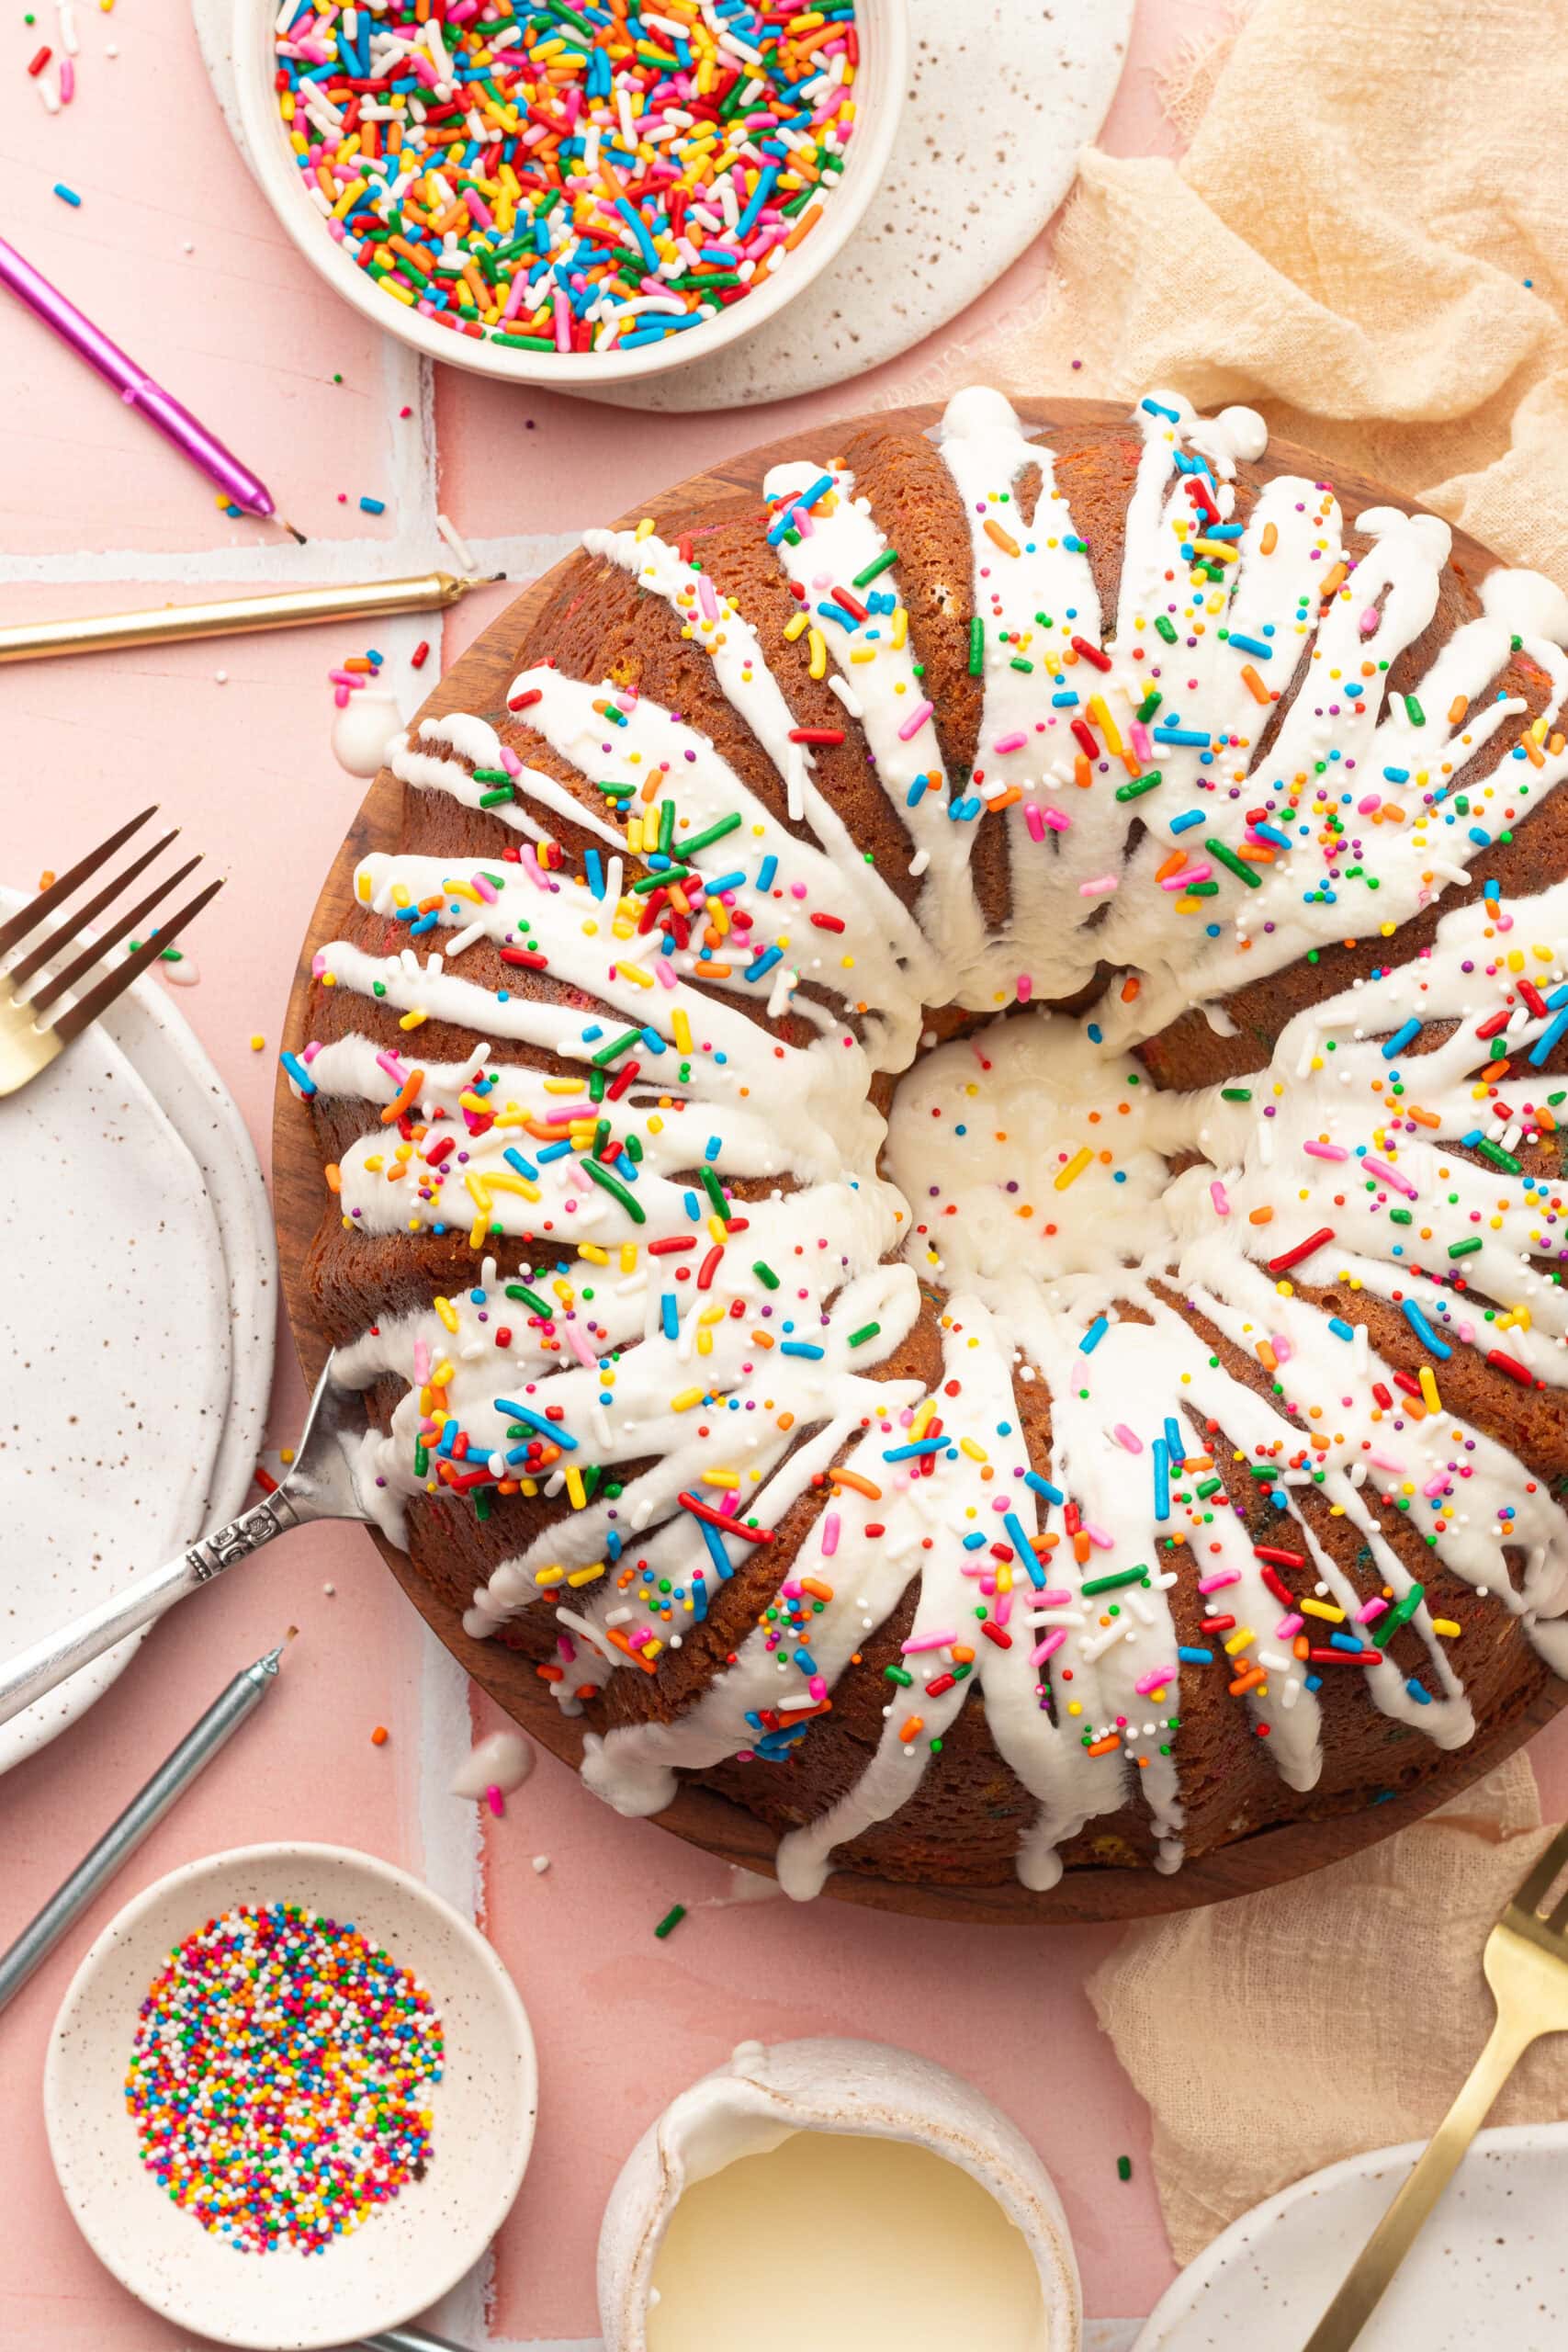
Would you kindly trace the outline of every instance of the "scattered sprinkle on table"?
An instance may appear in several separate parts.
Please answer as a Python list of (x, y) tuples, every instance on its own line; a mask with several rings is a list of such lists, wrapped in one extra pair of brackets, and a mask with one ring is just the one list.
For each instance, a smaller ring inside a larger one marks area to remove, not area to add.
[(631, 17), (624, 0), (578, 8), (506, 0), (435, 13), (425, 0), (390, 0), (378, 12), (285, 0), (276, 33), (279, 110), (310, 199), (329, 232), (390, 300), (452, 331), (519, 349), (566, 354), (652, 345), (694, 326), (755, 290), (817, 225), (854, 128), (858, 43), (852, 0), (826, 0), (807, 12), (778, 0), (671, 0), (655, 14)]
[(686, 1915), (686, 1907), (677, 1902), (654, 1928), (655, 1938), (660, 1939), (667, 1939)]
[(373, 1730), (370, 1736), (372, 1744), (378, 1747), (386, 1745), (389, 1736), (387, 1728), (383, 1725), (378, 1724)]
[(1119, 2180), (1124, 2183), (1132, 2178), (1133, 2165), (1131, 2156), (1122, 2154), (1117, 2160), (1117, 2172)]
[(204, 1924), (176, 1947), (141, 2004), (125, 2088), (143, 2162), (173, 2200), (240, 2251), (264, 2253), (284, 2245), (319, 2253), (423, 2175), (432, 2157), (427, 2087), (442, 2079), (443, 2026), (426, 1987), (355, 1927), (294, 1905), (240, 1905)]
[(378, 650), (373, 648), (345, 657), (328, 673), (329, 683), (333, 684), (336, 707), (342, 708), (347, 705), (351, 695), (377, 682), (386, 657)]
[(63, 183), (54, 183), (53, 194), (73, 209), (79, 209), (83, 200), (79, 194)]

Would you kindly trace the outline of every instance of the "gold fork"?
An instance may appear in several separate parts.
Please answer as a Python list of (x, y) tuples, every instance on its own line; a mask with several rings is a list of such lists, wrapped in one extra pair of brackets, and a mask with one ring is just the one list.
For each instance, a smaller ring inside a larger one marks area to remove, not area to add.
[(1568, 1894), (1543, 1918), (1540, 1909), (1568, 1862), (1568, 1826), (1551, 1841), (1492, 1929), (1483, 1952), (1483, 1969), (1498, 2011), (1490, 2039), (1446, 2117), (1376, 2228), (1307, 2344), (1303, 2352), (1344, 2352), (1354, 2343), (1438, 2201), (1523, 2052), (1537, 2038), (1568, 2030)]
[[(30, 934), (84, 883), (96, 878), (111, 857), (155, 812), (155, 803), (128, 822), (0, 925), (0, 966), (23, 941), (31, 942), (19, 960), (0, 974), (0, 1096), (14, 1092), (40, 1072), (119, 996), (222, 887), (221, 877), (209, 884), (121, 960), (109, 965), (96, 981), (47, 1026), (41, 1018), (108, 954), (114, 940), (90, 940), (57, 969), (55, 959), (83, 941), (87, 927), (175, 839), (177, 828), (169, 831), (94, 893), (83, 906), (34, 943)], [(156, 884), (128, 914), (116, 918), (115, 936), (136, 932), (159, 902), (200, 863), (197, 855)]]

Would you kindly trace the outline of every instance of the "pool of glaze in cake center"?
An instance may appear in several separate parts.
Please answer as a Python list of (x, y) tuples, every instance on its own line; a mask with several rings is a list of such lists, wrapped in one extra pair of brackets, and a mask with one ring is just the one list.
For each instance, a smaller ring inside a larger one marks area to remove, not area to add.
[(646, 2330), (647, 2352), (797, 2352), (805, 2340), (820, 2352), (949, 2352), (961, 2341), (996, 2352), (1047, 2352), (1048, 2340), (1037, 2270), (1027, 2241), (987, 2191), (961, 2168), (916, 2143), (847, 2134), (798, 2131), (764, 2154), (744, 2155), (686, 2188), (676, 2204), (654, 2265)]

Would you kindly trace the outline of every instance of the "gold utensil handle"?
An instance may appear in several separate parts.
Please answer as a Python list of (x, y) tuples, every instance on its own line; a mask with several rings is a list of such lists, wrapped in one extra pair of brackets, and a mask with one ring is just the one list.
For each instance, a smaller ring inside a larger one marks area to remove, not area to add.
[(1544, 2028), (1499, 2015), (1484, 2050), (1437, 2132), (1382, 2217), (1303, 2352), (1348, 2352), (1429, 2216), (1525, 2049)]
[(118, 614), (85, 614), (63, 618), (0, 626), (0, 663), (162, 644), (276, 628), (319, 625), (330, 621), (443, 608), (455, 603), (479, 582), (442, 572), (380, 582), (273, 590), (264, 594), (188, 603)]

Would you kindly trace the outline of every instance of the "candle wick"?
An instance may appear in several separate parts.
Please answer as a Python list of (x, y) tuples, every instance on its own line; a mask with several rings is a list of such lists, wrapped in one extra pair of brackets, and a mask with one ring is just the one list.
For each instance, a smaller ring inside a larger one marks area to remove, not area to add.
[(287, 1646), (298, 1636), (299, 1629), (297, 1625), (290, 1624), (287, 1629), (283, 1640), (261, 1658), (256, 1661), (256, 1669), (276, 1676)]

